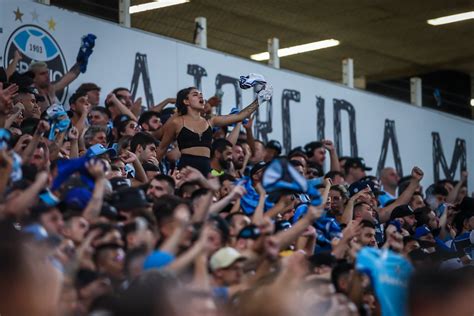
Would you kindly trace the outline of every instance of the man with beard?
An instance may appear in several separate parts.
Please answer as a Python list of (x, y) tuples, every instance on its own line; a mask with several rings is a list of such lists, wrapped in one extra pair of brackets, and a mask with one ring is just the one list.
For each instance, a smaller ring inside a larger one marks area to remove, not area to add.
[(241, 142), (238, 141), (233, 147), (232, 150), (232, 159), (233, 165), (235, 169), (235, 176), (240, 177), (241, 177), (241, 175), (239, 171), (241, 171), (244, 166), (245, 158), (245, 151), (243, 147)]
[(228, 140), (224, 139), (218, 139), (213, 142), (211, 150), (211, 160), (210, 164), (211, 168), (211, 174), (214, 176), (219, 176), (226, 172), (231, 168), (232, 164), (232, 151), (233, 145)]
[(159, 115), (159, 113), (152, 111), (146, 111), (140, 115), (140, 117), (138, 121), (138, 125), (141, 127), (142, 131), (144, 131), (148, 133), (152, 133), (157, 131), (161, 128), (162, 124)]

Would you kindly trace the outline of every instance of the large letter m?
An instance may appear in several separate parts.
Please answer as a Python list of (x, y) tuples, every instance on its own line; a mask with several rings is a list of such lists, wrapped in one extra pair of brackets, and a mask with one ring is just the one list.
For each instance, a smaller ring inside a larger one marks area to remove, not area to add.
[(457, 138), (455, 142), (455, 146), (453, 152), (451, 163), (448, 167), (448, 165), (444, 153), (440, 137), (437, 132), (432, 132), (433, 150), (433, 162), (434, 172), (433, 174), (435, 183), (440, 180), (440, 169), (439, 171), (440, 164), (446, 178), (450, 180), (454, 180), (458, 164), (460, 164), (460, 168), (461, 172), (466, 170), (466, 143), (464, 139)]

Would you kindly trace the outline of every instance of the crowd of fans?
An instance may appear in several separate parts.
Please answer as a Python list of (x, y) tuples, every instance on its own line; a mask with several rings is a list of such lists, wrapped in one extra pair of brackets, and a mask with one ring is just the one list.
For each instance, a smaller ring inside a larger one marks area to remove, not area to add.
[(443, 180), (422, 189), (423, 170), (414, 166), (410, 175), (400, 178), (394, 168), (386, 167), (377, 178), (366, 173), (371, 170), (360, 157), (339, 157), (331, 140), (314, 141), (283, 154), (280, 142), (273, 140), (265, 143), (253, 137), (253, 114), (260, 104), (271, 98), (271, 90), (261, 77), (256, 77), (261, 85), (256, 101), (243, 110), (222, 117), (214, 114), (220, 100), (215, 96), (206, 101), (195, 87), (180, 90), (176, 96), (148, 109), (132, 97), (129, 89), (118, 87), (106, 95), (105, 104), (99, 104), (102, 92), (99, 83), (82, 83), (69, 99), (68, 110), (58, 104), (56, 94), (78, 77), (81, 70), (81, 60), (57, 82), (50, 82), (47, 65), (39, 62), (32, 63), (28, 72), (19, 74), (15, 69), (22, 56), (18, 52), (7, 70), (2, 70), (0, 88), (0, 264), (0, 315), (431, 315), (472, 315), (474, 287), (472, 260), (474, 253), (474, 203), (467, 191), (467, 173), (463, 172), (459, 181)]

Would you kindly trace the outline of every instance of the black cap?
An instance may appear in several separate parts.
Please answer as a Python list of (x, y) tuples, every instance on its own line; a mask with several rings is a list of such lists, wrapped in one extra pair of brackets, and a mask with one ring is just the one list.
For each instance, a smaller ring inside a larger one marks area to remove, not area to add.
[(314, 150), (319, 148), (324, 147), (323, 143), (319, 141), (313, 141), (308, 143), (304, 146), (305, 153), (306, 152), (307, 157), (311, 157), (313, 156), (313, 152)]
[(127, 210), (150, 206), (146, 198), (146, 196), (143, 190), (135, 187), (128, 188), (121, 188), (115, 191), (112, 198), (112, 204), (119, 210)]
[(277, 151), (277, 155), (280, 155), (282, 150), (282, 146), (279, 141), (275, 140), (270, 140), (266, 145), (265, 147), (271, 149), (273, 149)]
[(124, 188), (129, 188), (130, 186), (130, 181), (131, 180), (120, 177), (115, 177), (109, 180), (112, 186), (113, 191)]
[(403, 205), (401, 205), (394, 208), (390, 216), (390, 220), (396, 219), (397, 218), (401, 218), (407, 216), (413, 215), (415, 214), (412, 208), (407, 204)]
[(254, 174), (263, 169), (267, 166), (267, 165), (268, 164), (263, 161), (257, 163), (251, 168), (250, 173), (251, 178)]
[(350, 196), (352, 196), (361, 191), (369, 186), (372, 192), (377, 196), (386, 194), (385, 192), (381, 191), (380, 186), (376, 183), (374, 181), (366, 180), (361, 180), (363, 181), (358, 181), (351, 184), (348, 189)]
[(369, 171), (373, 168), (366, 166), (364, 159), (359, 157), (350, 157), (352, 158), (348, 158), (345, 163), (344, 168), (347, 172), (349, 169), (350, 168), (361, 168), (364, 170)]
[(113, 221), (120, 220), (121, 218), (116, 208), (110, 204), (106, 202), (104, 202), (101, 209), (99, 216), (101, 216)]

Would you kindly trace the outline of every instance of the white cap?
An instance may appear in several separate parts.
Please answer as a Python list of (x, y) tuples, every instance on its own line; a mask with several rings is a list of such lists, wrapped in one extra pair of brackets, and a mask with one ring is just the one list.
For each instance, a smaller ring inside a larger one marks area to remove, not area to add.
[(215, 252), (210, 259), (210, 267), (212, 271), (215, 271), (219, 269), (226, 268), (230, 266), (235, 262), (238, 260), (242, 260), (246, 258), (240, 254), (237, 250), (231, 247), (224, 247)]

